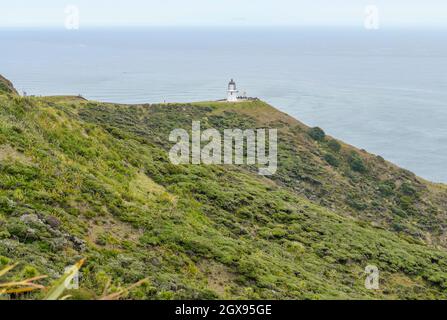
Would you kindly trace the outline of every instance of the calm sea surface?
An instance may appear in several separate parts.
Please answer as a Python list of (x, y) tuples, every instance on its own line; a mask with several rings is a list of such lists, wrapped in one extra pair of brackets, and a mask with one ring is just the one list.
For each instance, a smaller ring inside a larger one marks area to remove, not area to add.
[(447, 31), (385, 30), (374, 31), (347, 29), (201, 29), (152, 28), (119, 30), (114, 29), (69, 31), (55, 30), (0, 30), (0, 73), (12, 80), (18, 89), (34, 95), (81, 94), (90, 99), (126, 103), (192, 101), (224, 98), (228, 80), (234, 77), (240, 90), (261, 98), (309, 125), (322, 127), (328, 133), (358, 147), (380, 155), (432, 181), (447, 182)]

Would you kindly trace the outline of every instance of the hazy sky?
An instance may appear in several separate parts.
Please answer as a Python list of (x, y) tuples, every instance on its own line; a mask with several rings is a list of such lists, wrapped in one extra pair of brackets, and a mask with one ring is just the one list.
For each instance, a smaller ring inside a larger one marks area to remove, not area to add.
[(64, 11), (67, 5), (75, 5), (79, 8), (80, 16), (80, 27), (101, 26), (138, 26), (142, 25), (197, 26), (253, 26), (264, 25), (268, 26), (299, 25), (344, 26), (342, 25), (363, 26), (366, 5), (375, 5), (379, 8), (381, 26), (424, 27), (447, 27), (447, 0), (73, 0), (69, 1), (57, 0), (0, 0), (0, 26), (4, 27), (25, 26), (53, 26), (63, 28), (66, 15)]

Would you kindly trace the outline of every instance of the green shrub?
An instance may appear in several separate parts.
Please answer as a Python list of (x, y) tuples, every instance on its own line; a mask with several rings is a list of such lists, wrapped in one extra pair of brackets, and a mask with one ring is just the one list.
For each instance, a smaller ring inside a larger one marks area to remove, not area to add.
[(26, 240), (28, 237), (28, 233), (27, 231), (28, 229), (26, 225), (18, 221), (12, 221), (8, 223), (7, 228), (8, 233), (12, 236), (22, 241)]
[(6, 239), (10, 237), (11, 235), (7, 230), (4, 230), (0, 231), (0, 240), (2, 239)]
[(337, 141), (335, 139), (331, 139), (328, 143), (328, 146), (331, 150), (335, 152), (339, 152), (341, 149), (341, 144)]
[(323, 141), (325, 138), (325, 133), (322, 129), (318, 127), (314, 127), (314, 128), (309, 129), (308, 133), (311, 138), (317, 141)]
[(367, 209), (368, 207), (368, 205), (360, 200), (359, 199), (355, 199), (349, 198), (351, 199), (347, 199), (346, 201), (349, 206), (357, 210), (358, 210), (362, 211)]
[(391, 226), (394, 231), (398, 232), (402, 232), (406, 230), (406, 228), (403, 224), (399, 223), (395, 222), (397, 223), (393, 223), (392, 226)]
[(410, 183), (406, 182), (401, 185), (400, 190), (404, 195), (412, 196), (416, 195), (417, 191)]
[(350, 156), (349, 155), (348, 162), (352, 170), (357, 172), (362, 173), (366, 172), (366, 167), (363, 160), (357, 153), (353, 152)]
[(339, 160), (333, 155), (329, 153), (328, 153), (324, 155), (324, 160), (329, 164), (332, 166), (337, 167), (339, 166)]
[(400, 196), (399, 202), (402, 209), (407, 210), (411, 208), (413, 204), (413, 199), (411, 197), (407, 196), (402, 196), (401, 198)]
[(28, 265), (26, 266), (25, 266), (22, 272), (24, 278), (30, 278), (38, 276), (39, 273), (35, 267)]
[(14, 211), (16, 206), (14, 201), (9, 199), (6, 197), (0, 197), (0, 210), (2, 213), (9, 214), (13, 212)]
[(394, 194), (394, 190), (393, 189), (389, 184), (383, 183), (379, 185), (379, 191), (382, 195), (387, 197), (392, 195)]

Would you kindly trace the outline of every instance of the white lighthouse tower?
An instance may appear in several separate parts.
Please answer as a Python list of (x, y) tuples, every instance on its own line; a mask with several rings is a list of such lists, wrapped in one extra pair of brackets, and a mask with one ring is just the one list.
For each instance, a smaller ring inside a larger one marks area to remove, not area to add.
[(236, 86), (236, 84), (232, 78), (228, 85), (228, 94), (227, 101), (230, 102), (237, 102), (238, 100), (237, 96), (238, 92)]

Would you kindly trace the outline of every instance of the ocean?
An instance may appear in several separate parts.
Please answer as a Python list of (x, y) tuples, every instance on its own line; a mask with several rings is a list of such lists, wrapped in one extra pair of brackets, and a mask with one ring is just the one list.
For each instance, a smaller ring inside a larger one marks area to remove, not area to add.
[(353, 145), (379, 155), (431, 181), (447, 182), (447, 30), (386, 29), (372, 30), (340, 28), (129, 28), (125, 29), (83, 29), (76, 31), (49, 29), (0, 29), (0, 73), (11, 80), (19, 91), (32, 95), (80, 94), (89, 99), (111, 102), (131, 103), (183, 102), (221, 99), (225, 97), (228, 81), (234, 77), (240, 91), (266, 101), (310, 126), (320, 126), (329, 134)]

